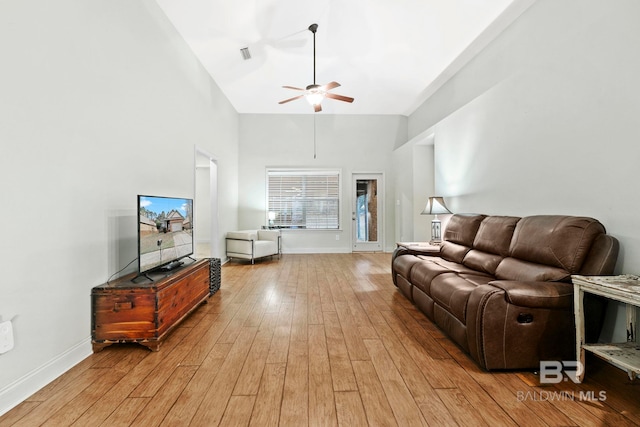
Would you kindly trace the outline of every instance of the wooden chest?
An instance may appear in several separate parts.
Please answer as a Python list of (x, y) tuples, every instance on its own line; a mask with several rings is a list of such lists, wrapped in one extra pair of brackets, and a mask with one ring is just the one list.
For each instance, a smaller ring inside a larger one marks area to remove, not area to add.
[(153, 281), (140, 277), (134, 282), (135, 274), (130, 275), (93, 288), (91, 297), (92, 311), (92, 339), (93, 351), (97, 352), (114, 343), (134, 342), (145, 346), (154, 351), (158, 350), (162, 341), (174, 327), (203, 302), (205, 302), (210, 294), (210, 271), (209, 260), (200, 260), (171, 273), (149, 274)]

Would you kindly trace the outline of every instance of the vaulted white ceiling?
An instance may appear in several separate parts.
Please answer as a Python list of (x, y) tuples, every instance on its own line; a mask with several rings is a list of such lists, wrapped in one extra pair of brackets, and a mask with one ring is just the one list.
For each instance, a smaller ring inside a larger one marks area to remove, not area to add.
[[(444, 81), (515, 19), (536, 0), (180, 0), (155, 0), (239, 113), (264, 113), (308, 114), (314, 111), (304, 98), (282, 105), (277, 102), (300, 94), (281, 87), (285, 85), (303, 88), (313, 82), (313, 35), (307, 28), (317, 22), (316, 45), (316, 82), (321, 85), (335, 80), (342, 85), (330, 92), (356, 98), (352, 104), (329, 99), (323, 101), (321, 114), (410, 114)], [(251, 59), (243, 60), (240, 49), (249, 47)]]

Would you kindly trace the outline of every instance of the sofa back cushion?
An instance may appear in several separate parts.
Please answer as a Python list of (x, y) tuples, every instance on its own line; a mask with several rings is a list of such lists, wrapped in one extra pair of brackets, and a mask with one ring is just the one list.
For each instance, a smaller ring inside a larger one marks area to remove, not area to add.
[(441, 257), (452, 262), (462, 263), (465, 256), (471, 248), (480, 224), (486, 215), (454, 214), (449, 220), (444, 231), (442, 247), (440, 253)]
[(487, 216), (480, 224), (473, 243), (474, 249), (493, 254), (499, 255), (503, 257), (508, 256), (511, 242), (517, 224), (520, 219), (519, 217), (499, 216)]
[(471, 248), (466, 246), (451, 242), (443, 241), (440, 252), (440, 256), (446, 260), (462, 264), (461, 263), (465, 256), (470, 250)]
[(578, 273), (595, 239), (605, 233), (604, 226), (594, 218), (554, 215), (540, 215), (523, 218), (517, 223), (510, 246), (510, 256), (525, 261), (560, 268), (571, 274)]
[(469, 247), (473, 245), (474, 240), (481, 223), (486, 216), (477, 214), (453, 214), (449, 220), (444, 231), (443, 240)]
[(504, 257), (508, 255), (511, 241), (515, 227), (520, 218), (519, 217), (497, 216), (488, 216), (481, 221), (473, 243), (473, 249), (466, 254), (463, 260), (463, 264), (471, 268), (491, 274), (495, 274), (496, 268)]
[(472, 249), (466, 253), (462, 262), (466, 266), (475, 270), (484, 272), (489, 274), (494, 275), (499, 263), (503, 260), (503, 256)]

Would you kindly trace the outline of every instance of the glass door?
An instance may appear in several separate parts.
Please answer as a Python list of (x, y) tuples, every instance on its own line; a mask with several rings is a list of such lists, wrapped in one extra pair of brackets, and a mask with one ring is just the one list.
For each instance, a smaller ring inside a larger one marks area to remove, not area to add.
[(352, 251), (357, 252), (364, 251), (368, 252), (383, 251), (383, 204), (384, 196), (383, 176), (380, 172), (375, 174), (352, 174), (353, 185), (352, 218)]

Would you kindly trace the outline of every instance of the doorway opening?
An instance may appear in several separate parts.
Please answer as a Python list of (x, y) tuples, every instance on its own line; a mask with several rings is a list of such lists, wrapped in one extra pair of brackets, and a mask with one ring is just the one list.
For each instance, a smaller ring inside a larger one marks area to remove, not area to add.
[(200, 149), (196, 147), (195, 151), (194, 220), (194, 236), (196, 245), (195, 252), (196, 258), (220, 258), (221, 251), (219, 247), (218, 238), (219, 233), (218, 216), (218, 167), (217, 160), (212, 156)]

